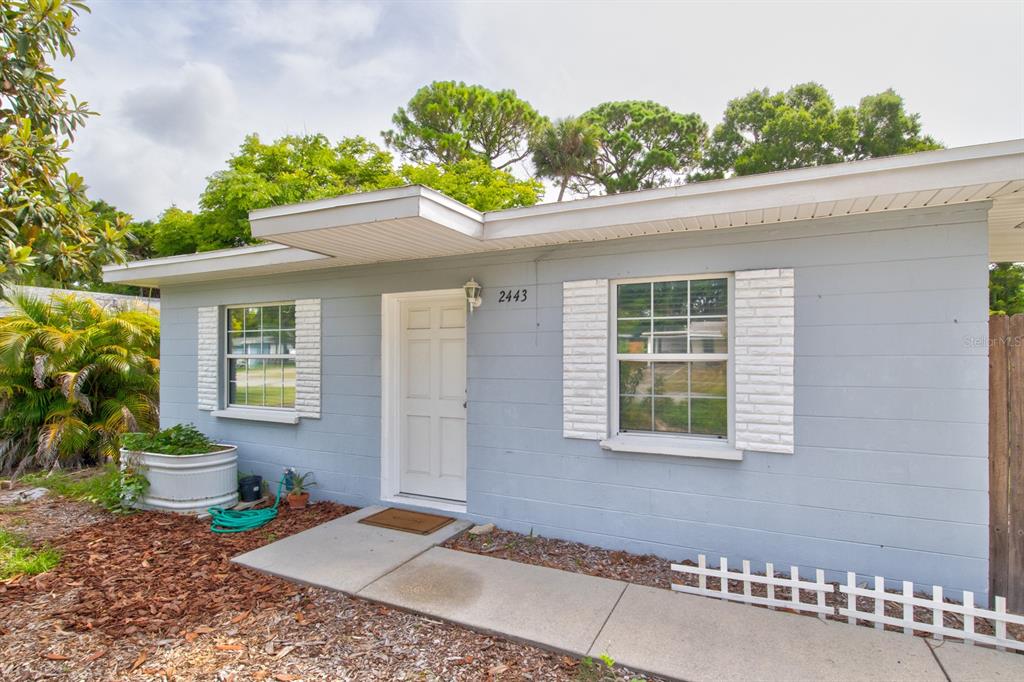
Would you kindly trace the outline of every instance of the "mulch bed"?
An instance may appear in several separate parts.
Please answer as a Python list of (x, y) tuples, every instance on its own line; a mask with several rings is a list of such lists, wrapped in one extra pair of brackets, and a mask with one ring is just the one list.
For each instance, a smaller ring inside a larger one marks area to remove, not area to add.
[[(600, 548), (580, 543), (528, 535), (495, 528), (491, 533), (476, 536), (464, 532), (448, 540), (444, 546), (457, 550), (653, 587), (671, 590), (672, 583), (698, 586), (698, 576), (671, 571), (671, 562), (653, 555), (640, 555)], [(943, 614), (945, 627), (963, 629), (963, 616), (948, 612)], [(994, 631), (991, 621), (978, 618), (975, 622), (975, 632), (992, 635)], [(931, 623), (932, 610), (916, 606), (914, 616), (916, 622)], [(886, 601), (884, 607), (886, 615), (902, 619), (902, 605)], [(1007, 630), (1010, 637), (1024, 642), (1024, 627), (1009, 623)], [(857, 604), (860, 611), (873, 611), (875, 599), (858, 596)], [(837, 601), (846, 607), (846, 595), (828, 593), (825, 600), (827, 606), (835, 606)], [(789, 587), (776, 587), (774, 597), (787, 601), (791, 595)], [(752, 596), (767, 597), (767, 586), (754, 584), (751, 590)], [(816, 602), (816, 594), (801, 591), (800, 601), (812, 604)], [(729, 580), (729, 592), (742, 593), (742, 582)], [(708, 577), (707, 588), (713, 590), (720, 590), (720, 579)], [(781, 611), (816, 617), (813, 613), (800, 612), (783, 608), (776, 608)], [(685, 560), (674, 562), (695, 567), (695, 562)], [(859, 626), (874, 627), (873, 623), (858, 621)], [(845, 623), (846, 617), (827, 616)], [(901, 631), (898, 627), (884, 626), (886, 630)], [(946, 598), (946, 603), (958, 603)], [(919, 636), (929, 636), (925, 633), (915, 633)], [(919, 596), (931, 597), (919, 592)]]
[[(297, 513), (283, 508), (277, 520), (257, 531), (223, 536), (210, 533), (207, 520), (150, 512), (115, 518), (90, 506), (56, 498), (46, 498), (0, 513), (0, 526), (9, 527), (12, 519), (24, 535), (45, 541), (63, 552), (62, 564), (47, 574), (0, 583), (0, 680), (60, 679), (85, 681), (118, 679), (298, 682), (302, 680), (575, 680), (582, 664), (576, 659), (319, 589), (301, 586), (230, 564), (231, 557), (350, 512), (352, 508), (321, 502)], [(648, 679), (618, 668), (615, 679)]]

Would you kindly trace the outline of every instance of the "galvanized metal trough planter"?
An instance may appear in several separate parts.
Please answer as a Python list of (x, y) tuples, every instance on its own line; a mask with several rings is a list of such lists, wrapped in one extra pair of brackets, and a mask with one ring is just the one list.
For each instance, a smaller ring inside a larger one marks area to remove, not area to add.
[(136, 505), (142, 508), (182, 513), (204, 513), (209, 506), (232, 507), (238, 500), (237, 461), (237, 446), (219, 445), (220, 449), (212, 452), (189, 455), (174, 455), (121, 449), (122, 461), (130, 461), (140, 466), (149, 483), (149, 489)]

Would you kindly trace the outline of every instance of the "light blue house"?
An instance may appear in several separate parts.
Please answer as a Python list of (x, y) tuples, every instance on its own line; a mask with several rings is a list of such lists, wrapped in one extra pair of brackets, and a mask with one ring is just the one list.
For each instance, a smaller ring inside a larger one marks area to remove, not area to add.
[(459, 514), (502, 527), (682, 560), (700, 553), (907, 579), (985, 594), (988, 571), (987, 267), (990, 261), (1024, 260), (1024, 140), (693, 184), (481, 214), (427, 188), (411, 186), (254, 211), (250, 221), (259, 246), (144, 261), (106, 269), (106, 280), (161, 288), (163, 423), (189, 422), (239, 448), (240, 467), (275, 481), (285, 465), (316, 472), (315, 496), (361, 505), (383, 502)]

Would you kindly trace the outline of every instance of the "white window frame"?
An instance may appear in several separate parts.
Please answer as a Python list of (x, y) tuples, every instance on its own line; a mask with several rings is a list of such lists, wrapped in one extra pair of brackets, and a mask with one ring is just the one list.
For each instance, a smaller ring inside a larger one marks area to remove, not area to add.
[[(739, 460), (743, 455), (733, 447), (735, 422), (734, 338), (735, 309), (734, 278), (732, 272), (686, 274), (625, 278), (609, 280), (608, 318), (609, 332), (608, 402), (609, 406), (608, 438), (600, 443), (604, 449), (616, 451)], [(704, 279), (725, 279), (727, 283), (727, 353), (709, 354), (690, 353), (654, 354), (661, 362), (725, 361), (727, 385), (727, 438), (692, 434), (619, 431), (619, 360), (639, 361), (643, 358), (638, 354), (618, 354), (618, 334), (617, 293), (619, 285), (651, 283), (670, 281), (691, 281)]]
[[(291, 300), (225, 305), (219, 325), (221, 342), (220, 349), (221, 360), (220, 365), (223, 369), (222, 389), (224, 410), (217, 411), (214, 416), (249, 418), (257, 421), (262, 420), (258, 415), (263, 414), (272, 415), (276, 413), (286, 418), (296, 414), (295, 406), (283, 407), (244, 405), (230, 402), (230, 360), (235, 359), (296, 359), (296, 354), (274, 354), (242, 355), (230, 353), (230, 342), (228, 336), (228, 327), (231, 310), (251, 308), (290, 305), (295, 306), (297, 301)], [(297, 419), (288, 418), (283, 421), (294, 423)], [(265, 421), (279, 421), (281, 420), (270, 418)], [(298, 324), (296, 320), (296, 333)]]

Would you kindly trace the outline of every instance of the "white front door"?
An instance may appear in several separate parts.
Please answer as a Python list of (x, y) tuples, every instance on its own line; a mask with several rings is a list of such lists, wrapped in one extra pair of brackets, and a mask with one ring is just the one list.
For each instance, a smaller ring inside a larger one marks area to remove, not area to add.
[(398, 416), (399, 492), (461, 502), (466, 499), (466, 305), (464, 297), (445, 296), (404, 300), (400, 302), (399, 397)]

